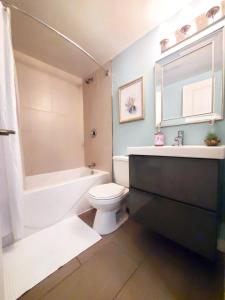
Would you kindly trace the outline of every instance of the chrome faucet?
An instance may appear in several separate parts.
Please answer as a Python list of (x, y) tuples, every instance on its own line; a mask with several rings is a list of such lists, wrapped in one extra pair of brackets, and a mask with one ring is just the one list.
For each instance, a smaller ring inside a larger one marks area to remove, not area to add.
[(88, 163), (88, 167), (91, 171), (91, 175), (93, 175), (95, 172), (93, 168), (97, 165), (95, 164), (97, 163), (93, 162), (89, 164)]
[(88, 168), (90, 168), (90, 169), (95, 167), (96, 165), (96, 163), (94, 162), (89, 164), (88, 163)]
[(172, 145), (174, 146), (182, 146), (184, 142), (184, 131), (180, 130), (178, 132), (177, 138), (176, 136), (174, 140), (176, 142)]

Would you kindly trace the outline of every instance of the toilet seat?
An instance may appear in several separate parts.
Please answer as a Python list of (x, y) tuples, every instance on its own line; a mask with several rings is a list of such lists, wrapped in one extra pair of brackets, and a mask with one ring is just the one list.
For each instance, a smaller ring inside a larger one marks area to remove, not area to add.
[(109, 183), (107, 184), (102, 184), (91, 188), (88, 193), (89, 196), (97, 200), (108, 200), (112, 199), (117, 198), (123, 195), (125, 190), (125, 187), (114, 183)]

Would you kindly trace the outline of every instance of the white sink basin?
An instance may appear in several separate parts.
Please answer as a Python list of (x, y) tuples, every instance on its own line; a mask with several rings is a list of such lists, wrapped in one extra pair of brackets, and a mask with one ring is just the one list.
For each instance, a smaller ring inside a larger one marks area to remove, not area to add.
[(186, 146), (155, 146), (133, 147), (128, 147), (127, 150), (127, 154), (130, 155), (134, 154), (135, 155), (140, 155), (161, 156), (184, 157), (197, 158), (219, 159), (224, 159), (225, 157), (225, 146), (207, 147), (209, 146), (195, 146), (190, 145)]

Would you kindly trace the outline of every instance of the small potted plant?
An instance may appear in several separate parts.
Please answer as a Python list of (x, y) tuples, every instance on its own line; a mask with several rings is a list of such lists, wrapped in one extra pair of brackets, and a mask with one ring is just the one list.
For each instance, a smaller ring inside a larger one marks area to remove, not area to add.
[(204, 141), (207, 146), (216, 146), (220, 143), (220, 139), (218, 137), (215, 133), (208, 133)]

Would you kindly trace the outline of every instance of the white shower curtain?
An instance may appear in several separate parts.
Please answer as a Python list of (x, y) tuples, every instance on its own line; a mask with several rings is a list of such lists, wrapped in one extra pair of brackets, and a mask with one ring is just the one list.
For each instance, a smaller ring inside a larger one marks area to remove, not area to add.
[(5, 189), (4, 193), (0, 191), (0, 196), (6, 193), (6, 198), (9, 209), (9, 222), (14, 239), (20, 239), (23, 235), (23, 222), (22, 213), (23, 209), (22, 205), (23, 199), (23, 176), (21, 154), (19, 136), (17, 113), (16, 88), (17, 86), (15, 69), (15, 65), (12, 46), (10, 13), (9, 9), (5, 9), (0, 2), (0, 128), (13, 130), (17, 133), (15, 135), (3, 136), (0, 135), (0, 143), (2, 144), (3, 154), (0, 158), (0, 168), (5, 174), (7, 184), (0, 188)]
[(4, 300), (4, 286), (3, 271), (3, 265), (2, 250), (2, 242), (0, 239), (0, 299), (3, 300)]

